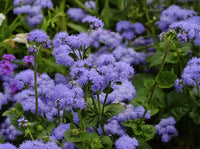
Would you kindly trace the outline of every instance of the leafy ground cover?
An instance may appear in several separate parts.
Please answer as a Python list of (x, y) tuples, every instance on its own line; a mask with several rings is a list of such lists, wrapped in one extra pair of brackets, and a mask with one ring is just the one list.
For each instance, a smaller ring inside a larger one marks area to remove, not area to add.
[(140, 0), (67, 0), (0, 0), (0, 122), (0, 148), (9, 149), (111, 149), (158, 149), (162, 148), (171, 149), (196, 149), (200, 148), (199, 138), (200, 134), (200, 60), (199, 56), (200, 36), (200, 2), (196, 0)]

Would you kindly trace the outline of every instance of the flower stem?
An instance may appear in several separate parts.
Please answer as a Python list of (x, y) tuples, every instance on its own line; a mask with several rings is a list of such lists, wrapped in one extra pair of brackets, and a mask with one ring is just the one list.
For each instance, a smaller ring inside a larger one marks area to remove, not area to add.
[[(158, 72), (157, 76), (162, 72), (165, 62), (166, 57), (170, 46), (170, 40), (168, 39), (165, 47), (165, 51), (164, 56), (162, 60), (162, 62), (160, 66), (160, 68)], [(151, 102), (155, 91), (158, 83), (157, 83), (156, 79), (152, 89), (151, 93), (148, 100), (148, 101), (149, 106)], [(140, 126), (143, 121), (148, 110), (147, 111), (146, 107), (143, 115), (140, 121), (138, 126)]]
[(111, 82), (110, 80), (109, 84), (106, 94), (103, 105), (101, 115), (102, 113), (102, 117), (104, 113), (104, 110), (108, 96), (109, 93), (111, 88)]
[(34, 82), (35, 96), (35, 101), (36, 105), (34, 106), (36, 106), (35, 111), (35, 115), (37, 119), (38, 115), (38, 98), (37, 85), (37, 56), (38, 55), (34, 54)]

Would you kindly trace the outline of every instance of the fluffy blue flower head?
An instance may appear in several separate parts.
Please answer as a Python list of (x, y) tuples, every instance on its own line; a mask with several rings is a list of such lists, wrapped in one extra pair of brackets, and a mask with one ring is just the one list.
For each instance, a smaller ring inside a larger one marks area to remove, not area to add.
[(199, 85), (200, 81), (200, 73), (199, 75), (200, 67), (200, 58), (194, 57), (190, 60), (189, 60), (186, 66), (183, 71), (182, 78), (184, 84), (191, 86), (196, 86), (197, 84), (195, 83), (198, 83)]
[(83, 19), (86, 15), (85, 11), (83, 9), (79, 8), (70, 8), (69, 10), (68, 8), (67, 14), (68, 14), (70, 18), (74, 19), (75, 21), (79, 21)]
[(158, 26), (162, 31), (166, 31), (170, 25), (171, 24), (178, 21), (183, 20), (189, 17), (191, 17), (197, 14), (195, 11), (191, 10), (183, 9), (176, 5), (171, 5), (168, 9), (163, 11), (160, 16), (160, 19), (157, 23), (156, 21), (156, 25), (158, 25)]
[(50, 48), (51, 46), (51, 41), (48, 35), (43, 31), (39, 29), (34, 29), (36, 30), (33, 30), (29, 33), (27, 35), (27, 40), (31, 42), (36, 42), (34, 43), (42, 44), (43, 48)]
[(134, 138), (132, 138), (127, 135), (125, 135), (121, 136), (117, 141), (116, 139), (115, 145), (116, 149), (136, 149), (136, 148), (139, 144), (137, 140)]
[(54, 129), (52, 135), (56, 140), (59, 140), (65, 137), (64, 136), (65, 131), (69, 129), (70, 128), (70, 124), (60, 124), (59, 126)]
[(18, 148), (13, 145), (9, 143), (4, 143), (6, 144), (0, 144), (0, 148), (5, 149), (16, 149)]
[(173, 136), (177, 136), (178, 134), (178, 133), (174, 125), (175, 125), (176, 122), (174, 118), (172, 117), (170, 117), (166, 119), (160, 119), (162, 120), (158, 123), (160, 124), (155, 125), (156, 131), (156, 133), (162, 136), (162, 142), (169, 142), (169, 141), (172, 137)]
[(103, 28), (104, 24), (102, 21), (103, 20), (98, 19), (97, 17), (88, 15), (88, 16), (85, 17), (82, 21), (84, 24), (86, 22), (90, 24), (90, 28), (93, 29)]

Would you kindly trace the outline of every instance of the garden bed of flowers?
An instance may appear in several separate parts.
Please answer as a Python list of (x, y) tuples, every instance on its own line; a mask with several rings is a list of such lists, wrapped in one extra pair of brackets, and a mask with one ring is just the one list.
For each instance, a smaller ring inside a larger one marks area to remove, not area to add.
[(0, 0), (0, 136), (0, 149), (125, 149), (200, 149), (200, 46), (200, 0), (194, 0), (92, 0)]

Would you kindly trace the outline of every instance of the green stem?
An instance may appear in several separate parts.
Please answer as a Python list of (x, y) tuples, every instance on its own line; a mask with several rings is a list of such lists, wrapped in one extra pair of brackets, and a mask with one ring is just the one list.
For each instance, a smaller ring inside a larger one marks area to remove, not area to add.
[(197, 81), (195, 81), (197, 89), (197, 93), (200, 98), (200, 95), (199, 86)]
[(65, 115), (65, 111), (66, 113), (65, 107), (63, 111), (62, 123), (64, 123)]
[(82, 126), (82, 130), (85, 131), (85, 126), (84, 121), (82, 117), (81, 111), (78, 111), (77, 113), (78, 115)]
[[(149, 11), (147, 5), (147, 0), (144, 0), (143, 3), (145, 13), (147, 20), (147, 24), (151, 26), (152, 22), (151, 24), (151, 21), (149, 14)], [(154, 41), (154, 43), (157, 43), (157, 39), (155, 33), (154, 27), (152, 27), (150, 28)]]
[(164, 58), (163, 56), (162, 62), (160, 66), (160, 67), (159, 71), (157, 75), (159, 75), (163, 69), (165, 62), (166, 57), (170, 46), (170, 40), (168, 39), (166, 44)]
[[(98, 105), (99, 112), (100, 116), (103, 116), (101, 114), (100, 101), (99, 93), (97, 93)], [(101, 118), (102, 117), (100, 117), (100, 118)]]
[(97, 117), (99, 121), (100, 119), (99, 112), (97, 106), (95, 102), (95, 100), (92, 94), (91, 97), (95, 110), (98, 115)]
[(102, 117), (104, 113), (104, 109), (106, 104), (107, 98), (111, 88), (111, 80), (109, 83), (108, 89), (106, 93), (106, 94), (103, 105), (101, 115), (102, 113)]
[(15, 23), (20, 19), (20, 15), (18, 15), (11, 24), (10, 26), (9, 24), (8, 30), (14, 28), (12, 27), (17, 24)]
[(59, 125), (61, 123), (60, 112), (59, 108), (58, 110), (58, 115)]
[[(63, 16), (61, 16), (60, 25), (60, 27), (62, 31), (66, 31), (67, 29), (66, 20), (65, 15)], [(65, 12), (64, 8), (65, 10), (65, 1), (67, 0), (62, 0), (59, 6), (59, 10), (64, 14), (66, 14), (63, 12)]]
[(91, 14), (94, 15), (96, 15), (96, 13), (92, 10), (86, 7), (82, 2), (78, 0), (74, 0), (75, 3), (81, 8), (85, 10)]
[(8, 6), (9, 0), (6, 0), (4, 9), (4, 13), (6, 13)]
[(30, 135), (31, 139), (34, 140), (34, 139), (31, 132), (29, 128), (27, 128), (25, 132), (26, 132), (25, 137), (27, 134)]
[(98, 6), (99, 0), (95, 0), (95, 3), (96, 13), (98, 17)]
[[(170, 40), (168, 39), (166, 44), (164, 58), (163, 56), (162, 62), (160, 66), (160, 68), (158, 72), (157, 76), (162, 72), (165, 62), (166, 57), (170, 46)], [(156, 79), (152, 89), (151, 93), (148, 100), (148, 102), (149, 106), (153, 98), (153, 96), (155, 92), (156, 86), (157, 88), (157, 84)], [(145, 111), (141, 119), (140, 120), (138, 127), (139, 126), (140, 126), (143, 121), (148, 110), (145, 108)]]
[(193, 135), (193, 131), (191, 121), (192, 120), (188, 117), (189, 126), (188, 129), (189, 127), (190, 137), (191, 147), (194, 148), (194, 142)]
[(36, 104), (35, 115), (37, 119), (38, 116), (38, 98), (37, 85), (37, 56), (38, 55), (34, 54), (34, 81), (35, 85), (34, 83), (35, 95), (35, 100)]
[(83, 59), (82, 55), (81, 54), (80, 48), (78, 49), (80, 58)]
[(72, 50), (77, 59), (79, 59), (79, 58), (76, 53), (74, 49), (72, 47)]

